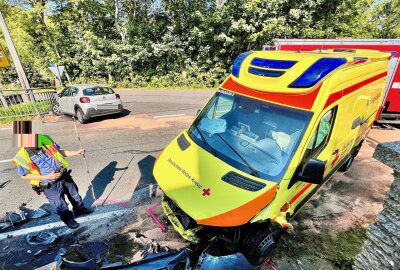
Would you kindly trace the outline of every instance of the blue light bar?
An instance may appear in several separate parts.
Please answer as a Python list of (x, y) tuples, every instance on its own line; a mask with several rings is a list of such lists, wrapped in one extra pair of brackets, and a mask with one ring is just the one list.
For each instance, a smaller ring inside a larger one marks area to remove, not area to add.
[(255, 58), (251, 61), (251, 65), (252, 65), (265, 68), (282, 69), (288, 69), (290, 68), (297, 63), (297, 61), (283, 60), (276, 60), (259, 58)]
[(285, 71), (267, 70), (250, 67), (248, 71), (249, 73), (260, 76), (269, 77), (279, 77), (285, 73)]
[(322, 58), (317, 61), (306, 70), (297, 80), (292, 83), (289, 87), (298, 88), (307, 88), (315, 85), (319, 81), (331, 72), (340, 66), (346, 63), (348, 61), (344, 58)]
[(246, 57), (252, 53), (253, 52), (247, 52), (240, 54), (235, 60), (232, 67), (232, 73), (235, 77), (239, 77), (240, 68), (242, 64)]

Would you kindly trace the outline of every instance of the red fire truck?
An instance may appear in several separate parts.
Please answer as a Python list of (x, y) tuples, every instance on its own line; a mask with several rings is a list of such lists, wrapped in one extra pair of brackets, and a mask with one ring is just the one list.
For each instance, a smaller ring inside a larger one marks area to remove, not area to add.
[[(385, 98), (381, 108), (381, 114), (377, 114), (377, 120), (379, 123), (400, 124), (400, 39), (276, 39), (273, 46), (264, 46), (263, 50), (277, 50), (302, 51), (332, 49), (339, 51), (346, 51), (353, 52), (357, 49), (372, 49), (392, 53), (392, 57), (390, 59), (386, 87), (386, 98)], [(360, 59), (360, 61), (365, 61), (368, 59)]]

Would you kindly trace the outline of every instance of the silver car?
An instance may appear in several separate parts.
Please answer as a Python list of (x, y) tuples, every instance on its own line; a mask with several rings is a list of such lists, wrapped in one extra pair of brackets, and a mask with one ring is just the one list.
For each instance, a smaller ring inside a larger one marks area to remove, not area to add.
[(99, 116), (113, 114), (120, 114), (123, 110), (123, 106), (119, 94), (116, 94), (110, 87), (97, 85), (85, 85), (74, 85), (64, 88), (59, 95), (58, 103), (53, 106), (53, 112), (57, 115), (68, 114), (76, 117), (80, 123), (86, 123), (89, 118)]

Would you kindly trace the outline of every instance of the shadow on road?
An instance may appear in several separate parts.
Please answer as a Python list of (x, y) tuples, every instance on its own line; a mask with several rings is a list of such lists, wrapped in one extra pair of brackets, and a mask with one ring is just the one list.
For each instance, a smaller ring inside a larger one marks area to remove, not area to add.
[(85, 206), (90, 206), (94, 203), (94, 199), (92, 193), (92, 188), (93, 186), (95, 197), (96, 198), (100, 198), (102, 195), (107, 186), (108, 185), (114, 180), (114, 176), (116, 171), (125, 170), (127, 169), (127, 167), (123, 168), (116, 168), (117, 163), (116, 161), (112, 161), (95, 176), (92, 181), (90, 186), (88, 188), (85, 196), (83, 200)]
[[(153, 175), (153, 169), (155, 162), (156, 158), (154, 156), (148, 155), (137, 163), (140, 171), (140, 178), (138, 183), (130, 200), (131, 202), (137, 199), (136, 196), (135, 192), (142, 190), (149, 187), (157, 185), (155, 179)], [(155, 196), (156, 188), (150, 188), (148, 193), (147, 191), (140, 196), (145, 195), (140, 199), (144, 199), (151, 198)]]

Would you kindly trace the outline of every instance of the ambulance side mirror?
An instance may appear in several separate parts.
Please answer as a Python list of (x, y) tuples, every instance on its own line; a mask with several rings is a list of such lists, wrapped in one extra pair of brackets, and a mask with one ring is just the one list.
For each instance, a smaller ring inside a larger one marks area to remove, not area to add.
[(325, 163), (319, 160), (315, 159), (310, 159), (305, 165), (303, 171), (298, 174), (298, 180), (314, 184), (322, 184), (323, 182), (323, 178), (325, 170)]

